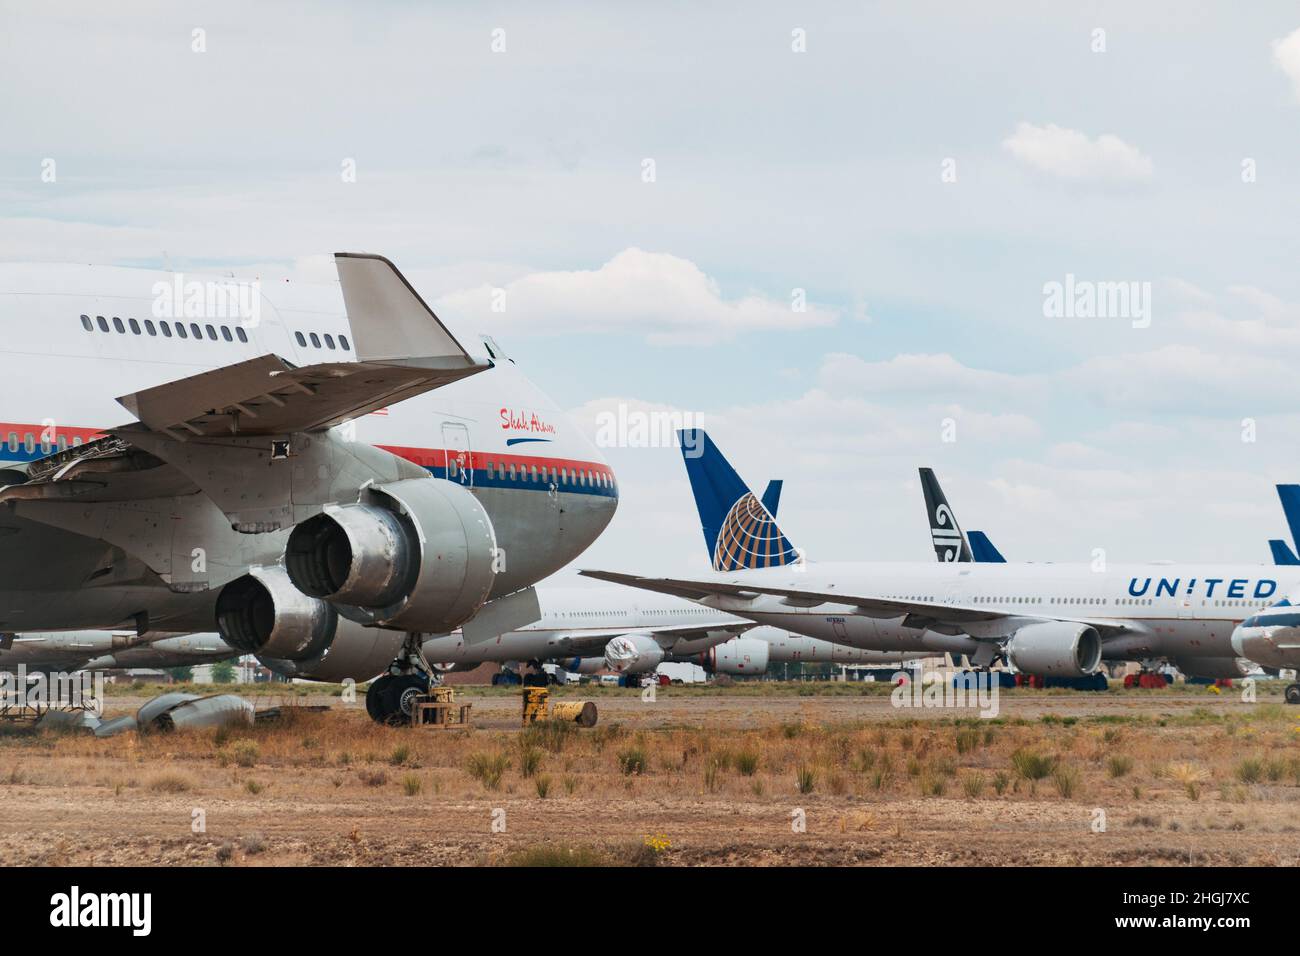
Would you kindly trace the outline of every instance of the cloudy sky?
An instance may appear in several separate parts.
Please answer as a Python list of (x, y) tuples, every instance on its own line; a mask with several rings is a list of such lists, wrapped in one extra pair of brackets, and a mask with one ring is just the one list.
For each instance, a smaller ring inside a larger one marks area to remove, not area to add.
[[(488, 331), (594, 435), (598, 413), (613, 409), (698, 415), (752, 484), (784, 477), (783, 526), (812, 559), (931, 559), (915, 467), (935, 467), (965, 526), (983, 528), (1011, 559), (1086, 561), (1099, 546), (1111, 560), (1196, 559), (1267, 560), (1266, 538), (1284, 530), (1272, 483), (1300, 479), (1300, 17), (1295, 4), (1094, 3), (1067, 10), (1041, 3), (391, 4), (140, 3), (115, 16), (103, 4), (3, 2), (0, 12), (0, 259), (160, 265), (329, 282), (334, 249), (378, 251), (394, 259), (452, 326)], [(608, 449), (624, 498), (612, 529), (579, 563), (630, 570), (703, 567), (704, 557), (681, 462), (670, 448)], [(1145, 315), (1050, 315), (1045, 288), (1070, 276), (1085, 283), (1133, 283), (1150, 290)], [(492, 312), (493, 289), (505, 290), (506, 311)]]

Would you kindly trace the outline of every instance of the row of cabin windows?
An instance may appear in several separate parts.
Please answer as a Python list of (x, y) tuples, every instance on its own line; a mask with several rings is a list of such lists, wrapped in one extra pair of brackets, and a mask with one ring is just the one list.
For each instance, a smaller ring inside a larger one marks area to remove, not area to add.
[(208, 340), (217, 341), (219, 336), (227, 342), (232, 342), (237, 338), (242, 344), (249, 341), (246, 331), (240, 326), (235, 326), (233, 334), (230, 327), (224, 325), (217, 327), (209, 323), (201, 327), (198, 323), (192, 322), (187, 327), (185, 323), (177, 321), (173, 324), (161, 319), (157, 324), (150, 318), (141, 323), (134, 318), (111, 317), (111, 321), (103, 316), (96, 316), (94, 322), (85, 313), (80, 317), (84, 330), (93, 332), (97, 324), (99, 330), (106, 333), (113, 329), (122, 334), (130, 333), (136, 335), (146, 334), (153, 337), (160, 334), (165, 338), (177, 337), (184, 340), (192, 337), (196, 340), (203, 340), (205, 329)]
[[(306, 348), (310, 337), (311, 346), (318, 349), (322, 347), (322, 336), (312, 332), (305, 336), (303, 332), (299, 331), (294, 334), (299, 347)], [(335, 337), (330, 334), (323, 334), (324, 347), (330, 350), (336, 350)], [(350, 352), (350, 344), (346, 336), (339, 334), (337, 347)]]
[[(34, 453), (39, 445), (42, 454), (47, 455), (52, 453), (56, 447), (59, 452), (66, 450), (70, 446), (67, 436), (58, 435), (53, 443), (48, 440), (37, 441), (36, 436), (31, 433), (26, 433), (21, 437), (15, 432), (10, 432), (7, 437), (8, 452), (17, 453), (21, 447), (28, 455)], [(73, 437), (70, 444), (74, 447), (82, 445), (84, 440), (80, 437)]]
[[(1110, 599), (1094, 597), (1065, 597), (1049, 599), (1049, 603), (1061, 605), (1111, 605)], [(976, 597), (973, 602), (977, 604), (1043, 604), (1044, 598), (1010, 598)], [(1268, 601), (1224, 599), (1214, 600), (1213, 607), (1262, 607), (1267, 605)], [(1153, 598), (1121, 598), (1114, 601), (1116, 606), (1149, 606), (1153, 604)], [(1208, 606), (1206, 601), (1202, 600), (1202, 606)]]
[[(549, 472), (549, 481), (558, 485), (572, 484), (584, 487), (596, 487), (604, 489), (613, 489), (614, 485), (612, 477), (606, 474), (586, 469), (572, 469), (550, 467)], [(535, 465), (529, 466), (510, 464), (499, 464), (488, 460), (486, 464), (487, 477), (513, 481), (528, 481), (535, 482), (548, 480), (548, 470), (545, 465), (540, 469)], [(454, 476), (456, 463), (453, 459), (450, 463), (449, 477)]]

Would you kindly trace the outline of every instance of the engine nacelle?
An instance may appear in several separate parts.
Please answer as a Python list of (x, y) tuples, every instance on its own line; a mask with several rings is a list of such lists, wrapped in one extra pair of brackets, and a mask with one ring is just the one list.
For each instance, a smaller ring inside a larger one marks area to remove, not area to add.
[(1089, 625), (1062, 620), (1027, 625), (1016, 631), (1006, 646), (1008, 659), (1018, 671), (1031, 675), (1075, 677), (1088, 675), (1096, 671), (1101, 661), (1101, 641), (1097, 631)]
[(770, 646), (767, 641), (750, 638), (735, 638), (708, 649), (700, 655), (700, 663), (707, 672), (739, 676), (764, 674), (768, 666)]
[(1286, 604), (1265, 609), (1248, 618), (1234, 630), (1231, 640), (1232, 649), (1242, 657), (1266, 667), (1281, 668), (1300, 668), (1300, 608)]
[(592, 657), (584, 658), (576, 657), (556, 661), (562, 669), (569, 673), (587, 675), (594, 674), (606, 669), (607, 665), (604, 657)]
[(223, 640), (239, 653), (254, 653), (263, 664), (282, 675), (326, 681), (365, 680), (383, 671), (401, 649), (406, 634), (402, 632), (371, 627), (343, 618), (326, 602), (303, 594), (293, 585), (283, 567), (254, 567), (248, 574), (225, 586), (218, 597), (216, 607), (218, 629)]
[(308, 596), (295, 587), (284, 568), (277, 566), (253, 567), (248, 573), (223, 587), (216, 601), (217, 626), (223, 640), (238, 652), (250, 653), (288, 660), (307, 660), (321, 654), (333, 640), (338, 616), (335, 610), (324, 601)]
[(315, 657), (301, 660), (276, 659), (265, 655), (258, 655), (258, 659), (270, 669), (287, 677), (330, 682), (339, 682), (349, 679), (359, 682), (368, 680), (380, 674), (401, 651), (406, 636), (404, 632), (369, 626), (338, 616), (332, 639), (327, 647)]
[(496, 572), (496, 540), (491, 520), (472, 493), (456, 483), (432, 479), (409, 479), (365, 488), (357, 504), (326, 506), (322, 513), (298, 524), (290, 534), (284, 564), (292, 581), (304, 594), (330, 602), (345, 616), (362, 623), (401, 630), (446, 633), (468, 621), (488, 597)]
[(629, 634), (613, 638), (606, 645), (604, 663), (610, 669), (618, 673), (642, 673), (652, 671), (664, 660), (664, 650), (654, 639), (642, 634)]

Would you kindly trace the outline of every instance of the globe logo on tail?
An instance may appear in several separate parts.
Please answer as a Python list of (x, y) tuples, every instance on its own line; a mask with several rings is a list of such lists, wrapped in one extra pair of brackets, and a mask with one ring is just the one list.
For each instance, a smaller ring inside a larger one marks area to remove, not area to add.
[(715, 546), (713, 563), (716, 571), (730, 571), (791, 565), (799, 562), (799, 555), (794, 547), (784, 536), (770, 513), (752, 493), (747, 493), (732, 506), (721, 526)]

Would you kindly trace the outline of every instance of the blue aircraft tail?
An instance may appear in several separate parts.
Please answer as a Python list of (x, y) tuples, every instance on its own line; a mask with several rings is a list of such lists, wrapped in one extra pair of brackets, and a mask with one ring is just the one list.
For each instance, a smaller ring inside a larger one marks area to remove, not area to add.
[[(1300, 550), (1300, 485), (1294, 484), (1278, 484), (1276, 488), (1291, 535), (1293, 545)], [(1298, 563), (1294, 561), (1284, 561), (1279, 559), (1279, 553), (1270, 540), (1270, 547), (1273, 551), (1275, 563), (1280, 564)], [(1285, 555), (1295, 558), (1297, 551), (1290, 548), (1285, 548)]]
[(1006, 563), (1003, 556), (992, 543), (985, 533), (977, 530), (973, 530), (966, 533), (974, 561), (982, 563)]
[(1270, 539), (1269, 544), (1275, 566), (1291, 566), (1300, 565), (1300, 559), (1285, 541), (1278, 539)]
[(761, 499), (761, 503), (774, 518), (777, 515), (781, 493), (782, 493), (783, 481), (779, 479), (774, 479), (769, 481)]
[[(699, 428), (678, 432), (683, 456), (713, 568), (719, 572), (790, 565), (797, 563), (800, 555), (778, 526), (770, 508), (753, 494), (705, 432)], [(779, 485), (774, 495), (770, 484), (764, 498), (774, 505), (779, 501)]]

